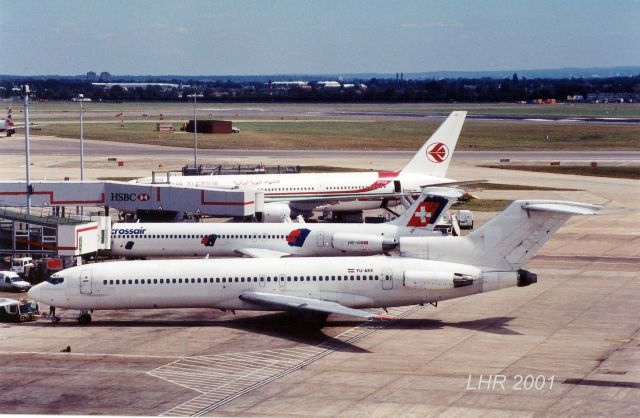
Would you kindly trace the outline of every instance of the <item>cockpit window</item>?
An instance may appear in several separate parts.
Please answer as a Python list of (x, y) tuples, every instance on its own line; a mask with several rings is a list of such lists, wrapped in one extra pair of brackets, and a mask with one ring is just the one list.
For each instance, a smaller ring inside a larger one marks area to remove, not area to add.
[(64, 281), (64, 278), (62, 277), (51, 276), (47, 281), (47, 282), (52, 284), (54, 285), (65, 282)]

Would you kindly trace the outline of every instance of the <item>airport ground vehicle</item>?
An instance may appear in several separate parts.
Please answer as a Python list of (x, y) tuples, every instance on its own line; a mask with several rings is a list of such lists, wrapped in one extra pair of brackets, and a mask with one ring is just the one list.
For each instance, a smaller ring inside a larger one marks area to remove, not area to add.
[(40, 314), (38, 303), (30, 300), (24, 300), (20, 301), (6, 298), (0, 298), (0, 322), (26, 322), (35, 320)]
[(28, 282), (24, 280), (16, 273), (12, 271), (0, 271), (0, 290), (9, 291), (28, 291), (32, 285)]
[(474, 224), (473, 217), (473, 213), (469, 210), (459, 210), (457, 213), (457, 218), (458, 224), (461, 229), (473, 229)]
[(30, 257), (21, 257), (19, 258), (14, 258), (11, 262), (11, 266), (10, 270), (24, 277), (28, 274), (28, 270), (34, 266), (33, 259)]

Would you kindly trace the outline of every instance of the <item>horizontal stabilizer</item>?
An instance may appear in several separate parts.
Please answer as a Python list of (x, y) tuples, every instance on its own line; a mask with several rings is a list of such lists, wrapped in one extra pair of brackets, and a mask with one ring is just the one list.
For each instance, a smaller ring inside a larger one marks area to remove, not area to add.
[(243, 301), (258, 305), (266, 306), (286, 310), (295, 310), (310, 311), (331, 314), (337, 314), (351, 316), (370, 320), (380, 318), (375, 314), (361, 310), (346, 307), (335, 302), (325, 301), (316, 299), (299, 297), (296, 296), (254, 292), (244, 292), (238, 297)]
[(602, 214), (598, 211), (602, 208), (597, 205), (593, 205), (574, 202), (563, 202), (561, 203), (527, 203), (522, 205), (522, 208), (526, 210), (532, 210), (562, 213), (572, 215), (597, 215)]

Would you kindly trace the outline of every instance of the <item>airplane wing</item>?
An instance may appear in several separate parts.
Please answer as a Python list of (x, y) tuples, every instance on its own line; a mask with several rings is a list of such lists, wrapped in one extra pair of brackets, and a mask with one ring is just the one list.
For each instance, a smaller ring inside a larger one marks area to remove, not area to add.
[(252, 258), (279, 258), (292, 255), (291, 254), (283, 252), (273, 250), (257, 248), (242, 248), (238, 249), (235, 249), (234, 252), (240, 255), (246, 256)]
[(486, 179), (481, 179), (479, 180), (457, 181), (448, 182), (444, 183), (441, 183), (422, 185), (421, 188), (434, 187), (434, 186), (439, 187), (453, 187), (469, 185), (473, 185), (479, 183), (488, 183), (491, 181)]
[(272, 202), (274, 201), (282, 203), (286, 202), (295, 203), (312, 203), (335, 204), (357, 200), (399, 199), (404, 196), (418, 195), (420, 192), (411, 192), (407, 191), (405, 192), (370, 193), (355, 195), (352, 193), (335, 193), (328, 196), (319, 197), (317, 196), (293, 196), (286, 199), (265, 196), (265, 202)]
[(285, 310), (302, 310), (326, 313), (330, 314), (332, 313), (357, 317), (369, 320), (375, 319), (379, 319), (378, 315), (358, 309), (349, 308), (334, 302), (288, 295), (254, 292), (242, 292), (239, 297), (243, 301), (262, 306), (274, 307)]

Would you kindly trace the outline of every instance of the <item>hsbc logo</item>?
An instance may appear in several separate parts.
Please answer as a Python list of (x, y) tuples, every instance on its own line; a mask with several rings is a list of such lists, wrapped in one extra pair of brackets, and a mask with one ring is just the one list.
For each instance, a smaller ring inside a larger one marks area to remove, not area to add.
[(148, 201), (152, 198), (148, 193), (110, 193), (110, 201), (139, 201), (143, 202)]
[(448, 147), (444, 144), (440, 142), (436, 142), (428, 146), (426, 150), (426, 155), (428, 159), (432, 162), (436, 163), (440, 163), (444, 161), (448, 158), (449, 154)]

